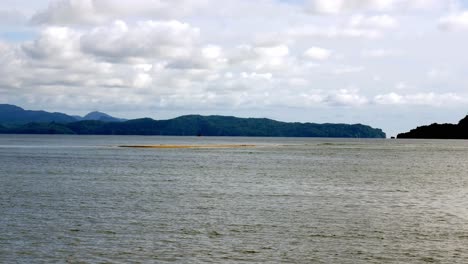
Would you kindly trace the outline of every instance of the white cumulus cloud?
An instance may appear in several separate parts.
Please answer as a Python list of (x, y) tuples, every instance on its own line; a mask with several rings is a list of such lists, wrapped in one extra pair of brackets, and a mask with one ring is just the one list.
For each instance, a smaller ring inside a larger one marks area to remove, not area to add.
[(123, 21), (115, 21), (112, 25), (97, 27), (86, 33), (81, 36), (81, 46), (83, 51), (92, 55), (117, 61), (126, 59), (137, 58), (143, 59), (156, 57), (169, 58), (187, 57), (191, 54), (193, 46), (199, 37), (199, 29), (194, 27), (189, 24), (173, 20), (169, 21), (149, 21), (140, 21), (134, 25), (129, 25)]
[(309, 0), (307, 7), (310, 12), (324, 14), (338, 14), (365, 11), (371, 11), (384, 12), (399, 10), (441, 8), (450, 5), (450, 1), (444, 0)]
[(304, 54), (307, 58), (318, 60), (324, 60), (328, 59), (332, 55), (332, 51), (330, 50), (318, 47), (312, 47), (308, 49), (307, 49)]
[(42, 30), (39, 34), (38, 38), (33, 41), (26, 42), (21, 45), (24, 52), (32, 58), (41, 61), (66, 61), (70, 62), (75, 59), (77, 59), (81, 56), (80, 53), (79, 40), (80, 34), (75, 30), (65, 27), (49, 27)]
[(389, 15), (381, 15), (369, 16), (359, 15), (355, 15), (351, 17), (350, 21), (350, 25), (353, 27), (368, 27), (372, 28), (372, 27), (385, 29), (389, 29), (396, 28), (398, 25), (398, 21), (393, 17)]
[(330, 104), (334, 105), (347, 106), (358, 106), (367, 104), (369, 101), (366, 97), (358, 93), (358, 91), (354, 90), (345, 89), (341, 89), (331, 94), (326, 97), (325, 101)]
[(284, 70), (291, 66), (290, 50), (288, 46), (284, 44), (280, 44), (276, 45), (260, 45), (256, 46), (248, 45), (240, 45), (230, 52), (228, 59), (231, 65), (234, 66), (246, 67), (248, 69), (256, 71), (273, 71)]
[(190, 13), (198, 7), (204, 5), (206, 1), (200, 0), (121, 0), (117, 1), (109, 0), (58, 0), (56, 1), (51, 1), (48, 7), (44, 10), (39, 11), (32, 17), (31, 22), (39, 24), (65, 25), (80, 24), (100, 24), (119, 19), (135, 18), (142, 19), (160, 19), (177, 17), (186, 14)]
[(402, 95), (394, 92), (390, 92), (392, 93), (378, 95), (374, 97), (374, 102), (378, 104), (389, 105), (416, 105), (435, 106), (439, 106), (459, 104), (463, 104), (468, 102), (466, 98), (454, 93), (446, 93), (440, 94), (432, 92), (423, 93), (407, 94)]
[(440, 18), (438, 23), (439, 27), (440, 28), (444, 30), (464, 30), (468, 29), (468, 11), (464, 11), (464, 12), (452, 14), (444, 17)]
[(362, 56), (366, 58), (381, 58), (398, 56), (402, 53), (400, 52), (395, 50), (387, 49), (379, 48), (381, 49), (373, 49), (363, 50), (361, 53)]
[(383, 35), (381, 30), (373, 28), (363, 28), (347, 26), (333, 26), (319, 27), (315, 25), (302, 25), (300, 26), (292, 27), (287, 30), (286, 34), (293, 38), (360, 38), (375, 39), (380, 37)]

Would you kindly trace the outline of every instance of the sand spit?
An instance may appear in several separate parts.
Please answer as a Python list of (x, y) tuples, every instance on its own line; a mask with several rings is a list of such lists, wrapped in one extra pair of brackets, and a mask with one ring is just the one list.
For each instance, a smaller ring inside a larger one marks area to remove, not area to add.
[(244, 144), (214, 144), (210, 145), (122, 145), (118, 147), (127, 148), (142, 148), (161, 149), (202, 149), (223, 148), (251, 148), (256, 147), (256, 145)]

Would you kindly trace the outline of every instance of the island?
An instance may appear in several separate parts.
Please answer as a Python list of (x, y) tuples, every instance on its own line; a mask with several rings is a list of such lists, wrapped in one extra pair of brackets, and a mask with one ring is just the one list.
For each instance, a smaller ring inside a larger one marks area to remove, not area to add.
[[(213, 115), (209, 116), (195, 115), (188, 115), (166, 120), (154, 120), (150, 118), (144, 118), (129, 120), (114, 118), (108, 115), (102, 115), (92, 114), (96, 118), (92, 120), (55, 113), (39, 112), (35, 111), (31, 112), (18, 107), (9, 105), (3, 107), (9, 110), (11, 114), (2, 113), (2, 106), (0, 104), (0, 133), (7, 134), (66, 134), (89, 135), (153, 135), (176, 136), (234, 136), (257, 137), (322, 137), (345, 138), (385, 138), (386, 134), (380, 129), (361, 124), (326, 124), (290, 122), (283, 122), (265, 118), (242, 118), (230, 116)], [(35, 117), (39, 114), (40, 118), (37, 122), (31, 116)], [(12, 117), (13, 113), (17, 118)]]
[(397, 138), (402, 139), (406, 138), (423, 139), (468, 139), (468, 116), (467, 116), (461, 120), (460, 120), (458, 124), (439, 124), (435, 123), (427, 126), (421, 126), (411, 130), (411, 131), (404, 133), (398, 134)]

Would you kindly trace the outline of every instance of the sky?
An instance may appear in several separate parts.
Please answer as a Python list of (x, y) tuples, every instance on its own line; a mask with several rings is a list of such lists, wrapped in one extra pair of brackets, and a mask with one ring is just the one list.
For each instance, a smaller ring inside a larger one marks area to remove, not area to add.
[(464, 0), (149, 0), (35, 0), (1, 0), (0, 5), (0, 103), (14, 104), (27, 109), (55, 111), (81, 115), (97, 110), (124, 118), (150, 117), (156, 119), (166, 119), (186, 114), (231, 115), (242, 117), (265, 117), (283, 121), (326, 123), (360, 123), (382, 128), (390, 137), (423, 124), (457, 122), (468, 113), (468, 3)]

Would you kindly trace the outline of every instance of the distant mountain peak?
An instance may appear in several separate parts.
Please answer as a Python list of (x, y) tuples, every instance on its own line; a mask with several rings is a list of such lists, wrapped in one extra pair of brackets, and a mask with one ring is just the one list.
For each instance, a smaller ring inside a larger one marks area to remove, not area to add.
[(0, 110), (3, 111), (24, 111), (24, 109), (15, 105), (7, 104), (0, 104)]
[(98, 121), (115, 122), (121, 122), (126, 120), (118, 118), (109, 115), (105, 113), (98, 111), (92, 111), (83, 117), (82, 120), (94, 120)]
[(105, 113), (97, 111), (93, 111), (89, 113), (82, 118), (85, 119), (94, 119), (104, 117), (111, 117), (111, 116)]
[(82, 120), (93, 120), (107, 122), (121, 122), (127, 120), (114, 117), (102, 112), (95, 111), (88, 113), (85, 117), (77, 116), (71, 116), (63, 113), (55, 112), (48, 112), (41, 110), (26, 110), (20, 107), (14, 105), (8, 104), (0, 104), (0, 123), (5, 124), (24, 124), (32, 122), (44, 123), (53, 122), (65, 123), (74, 122)]
[(0, 104), (0, 123), (7, 124), (23, 124), (31, 122), (60, 122), (64, 123), (76, 121), (76, 118), (67, 115), (62, 113), (53, 113), (42, 111), (26, 110), (20, 107), (14, 105), (6, 104)]

